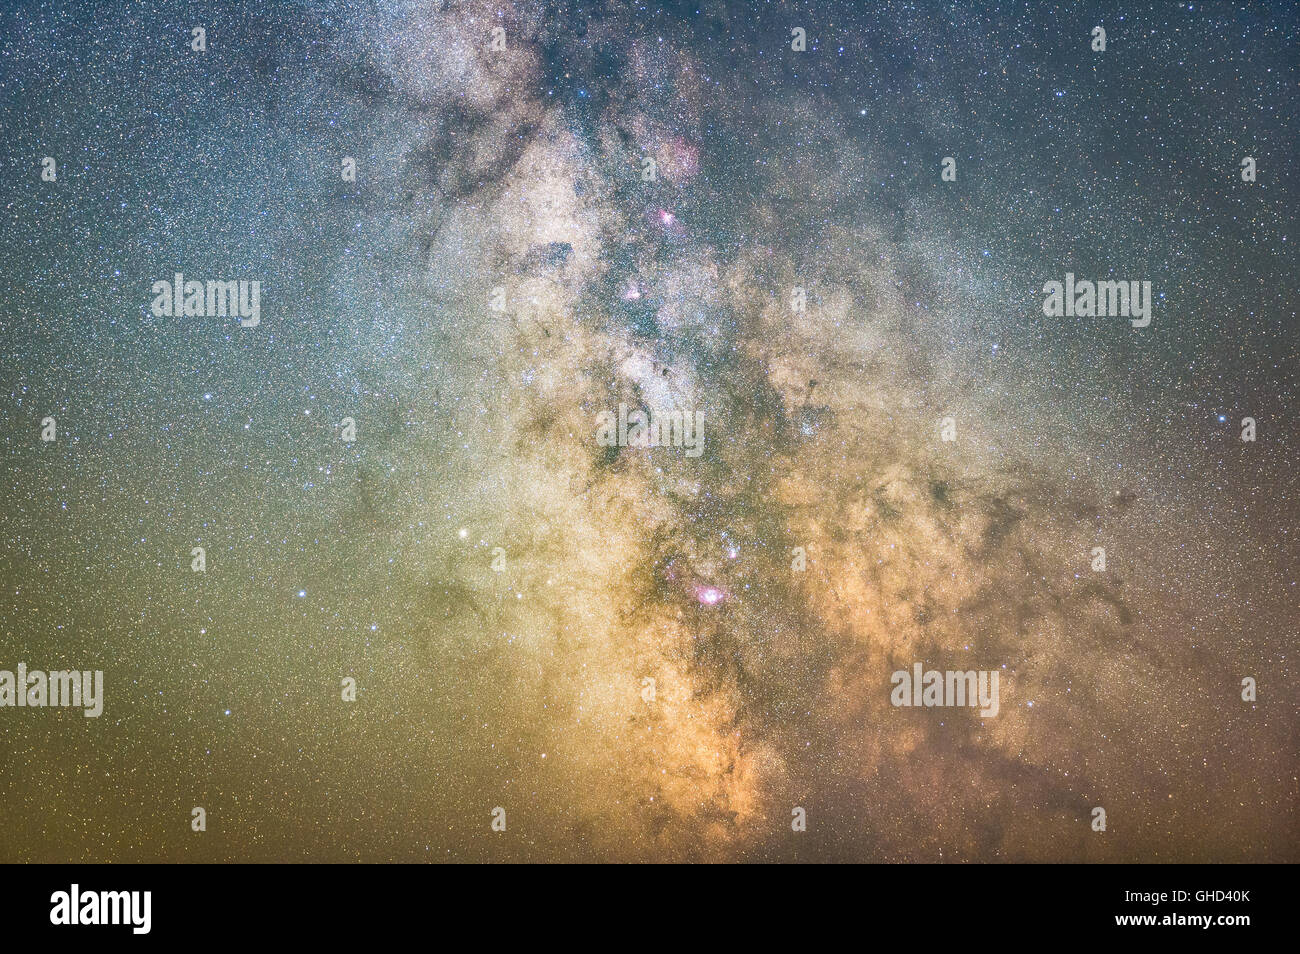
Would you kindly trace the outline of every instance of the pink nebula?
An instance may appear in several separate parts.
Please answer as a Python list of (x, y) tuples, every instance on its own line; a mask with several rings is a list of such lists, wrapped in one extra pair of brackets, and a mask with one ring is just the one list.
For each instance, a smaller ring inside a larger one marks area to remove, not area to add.
[(696, 597), (701, 604), (707, 606), (713, 606), (717, 605), (725, 599), (725, 592), (720, 588), (709, 585), (696, 587)]

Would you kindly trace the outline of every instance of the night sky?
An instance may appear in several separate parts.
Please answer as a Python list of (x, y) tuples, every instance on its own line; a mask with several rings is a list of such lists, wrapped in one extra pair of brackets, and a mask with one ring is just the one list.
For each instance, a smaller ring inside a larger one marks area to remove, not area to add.
[[(0, 22), (0, 670), (103, 670), (104, 712), (0, 706), (0, 859), (8, 861), (1298, 861), (1298, 516), (1297, 7), (1281, 3), (818, 3), (4, 3)], [(618, 406), (703, 413), (703, 451), (601, 445), (595, 420)], [(1151, 281), (1151, 325), (1113, 316), (1046, 317), (1043, 286), (1076, 279)], [(891, 704), (893, 671), (998, 671), (1001, 711)], [(260, 324), (212, 315), (155, 315), (153, 284), (186, 279), (260, 281)]]

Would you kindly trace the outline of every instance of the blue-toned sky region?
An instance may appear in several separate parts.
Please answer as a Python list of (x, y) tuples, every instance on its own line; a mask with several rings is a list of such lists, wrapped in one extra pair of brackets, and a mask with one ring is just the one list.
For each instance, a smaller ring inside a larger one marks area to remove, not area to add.
[[(1266, 4), (468, 4), (17, 4), (0, 10), (0, 541), (0, 667), (103, 669), (105, 714), (0, 707), (0, 858), (42, 861), (507, 860), (1296, 861), (1297, 510), (1296, 9)], [(913, 665), (1000, 671), (1000, 713), (890, 706), (890, 673)], [(594, 418), (619, 404), (703, 410), (704, 454), (598, 446)], [(151, 285), (174, 274), (262, 282), (261, 322), (151, 314)], [(1044, 316), (1042, 285), (1065, 276), (1151, 280), (1153, 321)], [(193, 546), (207, 548), (207, 572), (190, 572)], [(940, 181), (942, 157), (957, 159), (957, 181)], [(341, 157), (357, 159), (357, 182), (341, 180)], [(807, 52), (789, 49), (793, 26), (807, 30)], [(1256, 158), (1258, 181), (1241, 181), (1242, 157)], [(190, 50), (192, 27), (207, 29), (207, 51)]]

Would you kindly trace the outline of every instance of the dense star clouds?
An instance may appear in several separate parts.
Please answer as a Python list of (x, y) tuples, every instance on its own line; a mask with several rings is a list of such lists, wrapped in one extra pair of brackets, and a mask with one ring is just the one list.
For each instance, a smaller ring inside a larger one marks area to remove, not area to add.
[[(0, 667), (103, 669), (105, 714), (0, 707), (0, 814), (7, 860), (1296, 860), (1296, 541), (1295, 11), (1201, 3), (1132, 9), (740, 4), (410, 4), (26, 5), (0, 13), (4, 290), (0, 290), (3, 470)], [(151, 285), (175, 274), (262, 282), (261, 322), (153, 315)], [(1041, 288), (1066, 275), (1152, 281), (1152, 321), (1044, 316)], [(913, 667), (998, 672), (1000, 711), (891, 706), (891, 673)], [(596, 416), (620, 407), (703, 414), (703, 450), (601, 446)], [(58, 181), (41, 181), (41, 157), (58, 159)], [(207, 28), (207, 51), (190, 50), (191, 27)], [(1257, 182), (1240, 180), (1245, 155), (1260, 163)], [(206, 573), (191, 572), (192, 547), (206, 547)], [(1105, 53), (1088, 46), (1097, 23), (1109, 34)], [(956, 182), (940, 181), (942, 157), (956, 158)], [(1242, 417), (1258, 421), (1257, 441), (1240, 440)]]

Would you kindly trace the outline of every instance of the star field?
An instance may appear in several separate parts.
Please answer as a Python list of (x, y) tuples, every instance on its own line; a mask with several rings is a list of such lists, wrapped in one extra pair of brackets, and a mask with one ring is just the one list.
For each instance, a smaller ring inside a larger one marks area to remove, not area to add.
[[(27, 3), (0, 9), (0, 489), (0, 668), (103, 670), (104, 713), (0, 706), (0, 822), (7, 861), (1296, 861), (1297, 394), (1296, 10), (1259, 4), (436, 3)], [(999, 673), (1000, 712), (891, 705), (890, 674), (913, 667)], [(1151, 281), (1151, 319), (1045, 316), (1042, 287), (1070, 272), (1081, 279)], [(152, 285), (186, 278), (260, 281), (261, 319), (156, 314)], [(703, 413), (702, 448), (602, 446), (595, 420), (621, 406)]]

